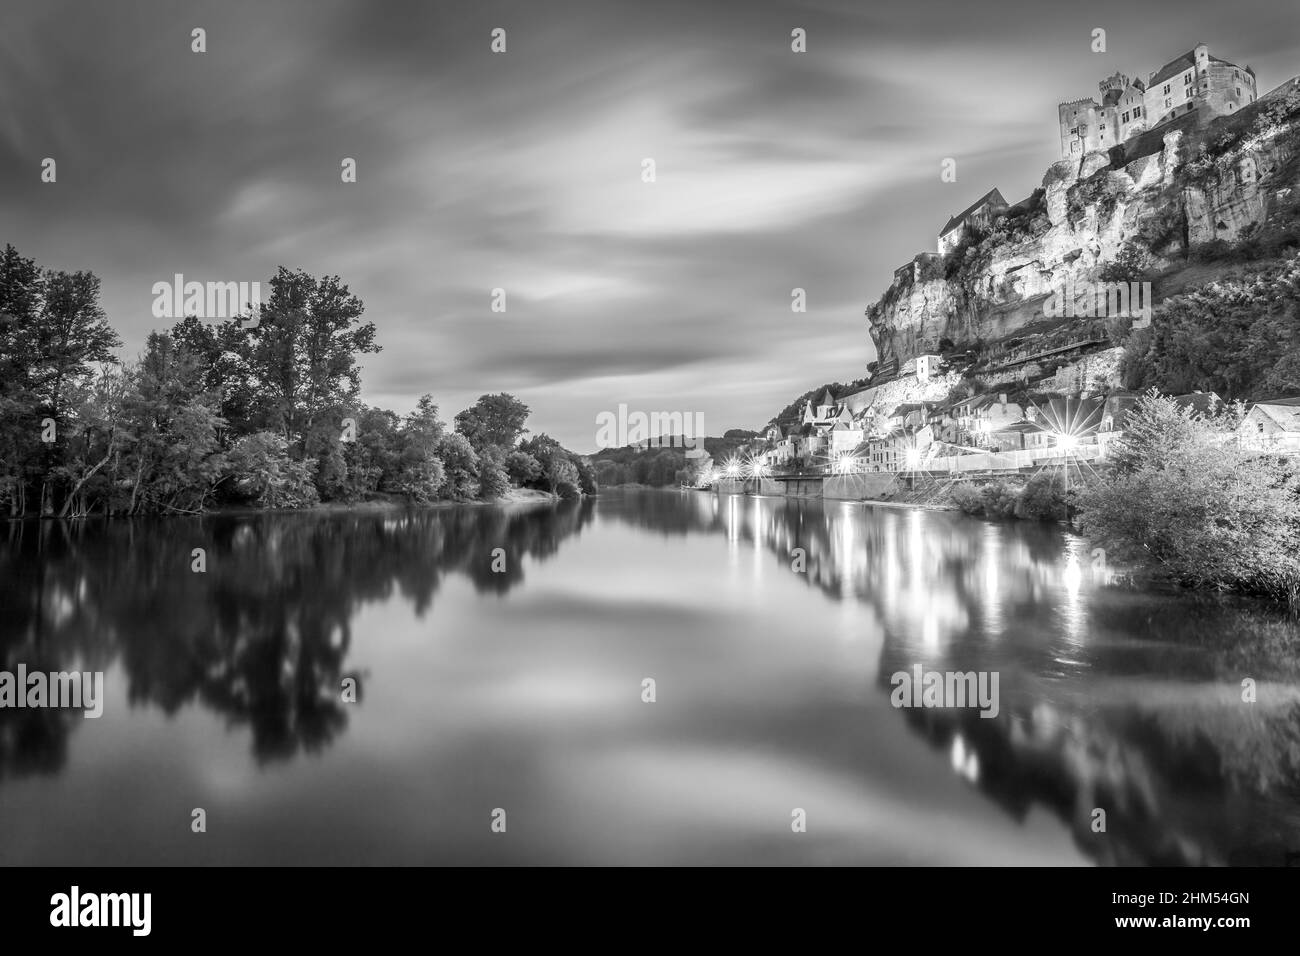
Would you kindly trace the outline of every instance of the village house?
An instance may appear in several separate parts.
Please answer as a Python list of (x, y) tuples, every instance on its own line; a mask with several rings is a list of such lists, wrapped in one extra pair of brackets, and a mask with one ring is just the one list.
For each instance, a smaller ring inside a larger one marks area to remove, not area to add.
[(927, 405), (922, 403), (899, 403), (889, 414), (884, 421), (885, 428), (890, 431), (901, 429), (914, 430), (926, 424), (928, 415)]
[(1044, 425), (1038, 421), (1023, 418), (1019, 420), (1008, 423), (997, 430), (989, 433), (986, 437), (984, 447), (993, 452), (1019, 451), (1029, 447), (1025, 437), (1030, 434), (1038, 435), (1044, 432)]
[[(864, 440), (867, 421), (866, 413), (870, 408), (870, 402), (874, 397), (874, 389), (868, 397), (855, 402), (844, 400), (836, 400), (829, 390), (825, 390), (822, 394), (806, 404), (802, 418), (803, 425), (812, 431), (803, 451), (803, 457), (821, 456), (832, 457), (851, 452)], [(861, 409), (856, 416), (853, 409), (854, 405)]]
[(997, 396), (986, 394), (969, 397), (953, 404), (952, 409), (952, 416), (956, 424), (956, 432), (955, 441), (961, 444), (974, 446), (978, 445), (980, 413), (983, 408), (997, 401)]
[(1114, 392), (1104, 400), (1101, 417), (1096, 435), (1096, 439), (1099, 446), (1099, 457), (1106, 458), (1112, 443), (1123, 436), (1127, 418), (1137, 404), (1138, 396), (1130, 392)]
[(1255, 403), (1249, 409), (1237, 429), (1237, 438), (1242, 447), (1251, 450), (1285, 452), (1289, 453), (1300, 452), (1300, 396)]
[(935, 436), (935, 440), (951, 444), (957, 443), (959, 438), (957, 421), (954, 415), (954, 405), (950, 404), (931, 408), (927, 416), (927, 423)]
[(945, 255), (953, 251), (972, 228), (979, 231), (986, 231), (995, 219), (1009, 208), (1009, 204), (1004, 199), (998, 189), (994, 188), (980, 198), (973, 204), (949, 219), (938, 235), (938, 252)]
[(1024, 431), (1024, 447), (1028, 449), (1040, 449), (1059, 446), (1070, 440), (1076, 445), (1096, 443), (1096, 437), (1103, 414), (1103, 402), (1097, 399), (1077, 399), (1053, 398), (1035, 405), (1025, 410), (1025, 419), (1039, 428)]
[(1008, 401), (1007, 393), (999, 393), (994, 401), (988, 401), (976, 407), (970, 415), (975, 444), (980, 447), (991, 447), (997, 443), (992, 436), (1003, 429), (1024, 419), (1024, 410), (1020, 404)]

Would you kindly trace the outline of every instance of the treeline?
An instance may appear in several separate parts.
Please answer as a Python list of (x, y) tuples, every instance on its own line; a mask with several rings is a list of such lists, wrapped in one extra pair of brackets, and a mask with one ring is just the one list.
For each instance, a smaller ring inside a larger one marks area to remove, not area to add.
[[(591, 457), (596, 479), (600, 486), (638, 484), (656, 487), (675, 485), (695, 478), (686, 456), (687, 447), (680, 446), (639, 448), (632, 446), (600, 450)], [(702, 443), (705, 451), (714, 463), (721, 463), (733, 457), (741, 457), (757, 433), (744, 429), (730, 429), (720, 438), (705, 437)]]
[(387, 496), (411, 501), (495, 499), (517, 485), (570, 496), (597, 491), (593, 470), (545, 434), (523, 440), (529, 408), (509, 394), (485, 395), (446, 426), (428, 395), (406, 416), (360, 403), (360, 355), (379, 351), (374, 323), (362, 321), (363, 305), (337, 277), (318, 278), (280, 267), (257, 313), (216, 323), (186, 316), (166, 331), (152, 331), (138, 360), (121, 364), (114, 353), (122, 344), (100, 305), (100, 281), (94, 274), (43, 269), (9, 245), (0, 256), (0, 506), (12, 517), (197, 513), (218, 504), (294, 509), (328, 501), (353, 502)]

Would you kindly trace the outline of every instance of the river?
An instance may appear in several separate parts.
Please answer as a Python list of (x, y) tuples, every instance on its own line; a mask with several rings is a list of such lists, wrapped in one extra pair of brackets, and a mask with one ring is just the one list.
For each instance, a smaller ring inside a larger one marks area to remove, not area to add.
[[(0, 670), (103, 671), (104, 712), (97, 720), (73, 710), (0, 708), (0, 864), (1062, 864), (1278, 864), (1300, 849), (1300, 644), (1294, 621), (1266, 604), (1127, 588), (1085, 543), (1056, 526), (988, 522), (954, 513), (675, 491), (631, 491), (551, 504), (68, 522), (11, 522), (0, 527)], [(996, 674), (997, 708), (894, 706), (896, 677), (921, 672)]]

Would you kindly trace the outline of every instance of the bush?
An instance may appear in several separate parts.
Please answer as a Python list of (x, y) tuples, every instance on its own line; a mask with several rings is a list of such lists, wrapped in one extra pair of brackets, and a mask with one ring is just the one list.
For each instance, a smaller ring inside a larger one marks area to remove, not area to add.
[(1016, 517), (1028, 520), (1053, 520), (1062, 517), (1065, 512), (1065, 500), (1064, 482), (1061, 475), (1056, 472), (1044, 470), (1036, 473), (1030, 478), (1021, 491), (1014, 509)]
[(1015, 516), (1020, 489), (1015, 483), (1002, 479), (984, 486), (981, 490), (984, 512), (988, 517), (1003, 518)]
[(953, 489), (951, 496), (953, 503), (963, 512), (969, 515), (982, 515), (984, 511), (984, 501), (981, 489), (968, 482), (956, 485)]

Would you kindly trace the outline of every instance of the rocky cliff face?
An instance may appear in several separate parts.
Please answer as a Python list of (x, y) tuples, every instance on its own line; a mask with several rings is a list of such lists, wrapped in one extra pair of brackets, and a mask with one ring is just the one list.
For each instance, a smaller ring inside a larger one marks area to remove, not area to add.
[(942, 261), (922, 259), (867, 309), (870, 330), (882, 367), (937, 348), (942, 337), (961, 347), (997, 340), (1043, 318), (1047, 297), (1067, 284), (1095, 281), (1102, 267), (1131, 245), (1154, 271), (1183, 264), (1190, 249), (1219, 240), (1232, 243), (1271, 219), (1281, 205), (1293, 209), (1300, 190), (1300, 93), (1291, 93), (1285, 104), (1266, 115), (1262, 109), (1217, 121), (1204, 128), (1167, 132), (1158, 150), (1115, 169), (1106, 153), (1086, 154), (1081, 162), (1063, 161), (1052, 165), (1027, 208), (1014, 208), (984, 236), (973, 237)]

